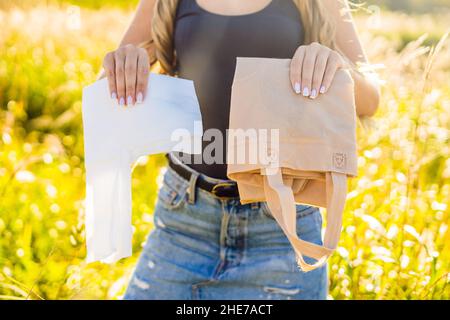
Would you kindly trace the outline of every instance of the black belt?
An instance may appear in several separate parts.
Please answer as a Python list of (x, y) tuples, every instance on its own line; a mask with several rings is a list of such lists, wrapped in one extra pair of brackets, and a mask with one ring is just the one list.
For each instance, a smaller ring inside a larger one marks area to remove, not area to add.
[[(228, 198), (239, 198), (239, 194), (238, 190), (237, 183), (233, 181), (231, 182), (224, 182), (216, 183), (210, 182), (202, 178), (201, 174), (196, 181), (196, 186), (202, 189), (211, 193), (215, 196), (221, 198), (227, 199)], [(187, 181), (190, 181), (191, 176), (192, 172), (185, 168), (181, 165), (174, 162), (168, 154), (165, 155), (168, 160), (169, 167), (171, 168)]]

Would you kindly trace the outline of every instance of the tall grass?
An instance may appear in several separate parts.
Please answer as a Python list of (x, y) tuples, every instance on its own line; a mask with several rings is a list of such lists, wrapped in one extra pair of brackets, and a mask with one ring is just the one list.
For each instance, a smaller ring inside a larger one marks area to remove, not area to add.
[[(0, 102), (0, 299), (57, 299), (118, 298), (122, 295), (146, 236), (153, 227), (152, 212), (164, 160), (161, 156), (143, 157), (133, 174), (133, 192), (134, 256), (120, 261), (115, 265), (85, 264), (83, 144), (81, 126), (81, 87), (94, 80), (105, 52), (115, 47), (131, 18), (131, 12), (112, 8), (95, 11), (72, 6), (56, 7), (38, 7), (28, 9), (11, 9), (0, 11)], [(450, 299), (450, 233), (449, 229), (450, 155), (449, 139), (450, 117), (450, 47), (444, 36), (449, 15), (408, 16), (383, 12), (377, 17), (360, 16), (357, 20), (361, 35), (371, 61), (385, 65), (378, 71), (384, 82), (382, 103), (372, 130), (359, 129), (359, 177), (351, 181), (345, 215), (344, 230), (337, 253), (330, 260), (330, 297), (336, 299)]]

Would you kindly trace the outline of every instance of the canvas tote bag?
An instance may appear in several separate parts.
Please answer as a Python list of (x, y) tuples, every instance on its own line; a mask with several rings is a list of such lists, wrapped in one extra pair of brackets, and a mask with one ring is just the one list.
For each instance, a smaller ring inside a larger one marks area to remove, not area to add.
[[(237, 57), (235, 74), (232, 85), (229, 128), (227, 135), (227, 176), (237, 182), (241, 204), (263, 201), (267, 201), (269, 210), (286, 235), (295, 251), (297, 263), (301, 270), (308, 271), (321, 267), (337, 247), (341, 231), (343, 213), (347, 192), (347, 177), (357, 177), (356, 119), (353, 80), (348, 70), (342, 69), (338, 70), (331, 86), (326, 93), (320, 95), (314, 100), (295, 93), (291, 85), (289, 73), (291, 59)], [(296, 203), (311, 205), (326, 208), (327, 218), (327, 225), (322, 246), (302, 240), (296, 233)], [(306, 263), (303, 256), (309, 256), (317, 261), (312, 264)]]

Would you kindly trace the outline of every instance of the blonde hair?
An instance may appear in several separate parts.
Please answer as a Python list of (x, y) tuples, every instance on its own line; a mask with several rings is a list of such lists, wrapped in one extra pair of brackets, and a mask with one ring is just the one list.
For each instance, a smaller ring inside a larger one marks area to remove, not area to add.
[[(138, 46), (145, 48), (149, 48), (154, 42), (155, 48), (155, 56), (161, 67), (161, 73), (173, 75), (176, 61), (173, 40), (174, 22), (179, 0), (157, 0), (155, 6), (154, 14), (151, 27), (152, 33), (152, 39), (142, 43)], [(315, 0), (293, 0), (299, 11), (305, 31), (304, 40), (304, 44), (309, 44), (313, 42), (317, 42), (333, 49), (337, 49), (335, 41), (335, 29), (331, 20), (327, 16), (326, 10), (321, 1)]]

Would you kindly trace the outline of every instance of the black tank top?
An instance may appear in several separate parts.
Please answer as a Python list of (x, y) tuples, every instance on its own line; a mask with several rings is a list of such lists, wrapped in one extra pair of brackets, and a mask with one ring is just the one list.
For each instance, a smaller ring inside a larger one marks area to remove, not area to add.
[(273, 0), (261, 10), (254, 13), (235, 16), (217, 14), (205, 10), (197, 4), (197, 0), (180, 0), (176, 13), (174, 33), (174, 46), (177, 58), (176, 65), (176, 71), (179, 77), (193, 80), (200, 106), (204, 131), (214, 128), (221, 132), (222, 139), (214, 141), (216, 134), (210, 137), (211, 141), (206, 141), (207, 136), (204, 136), (202, 147), (204, 152), (209, 153), (213, 150), (212, 155), (220, 158), (220, 163), (205, 163), (203, 157), (178, 153), (186, 164), (192, 168), (211, 177), (222, 179), (228, 179), (226, 175), (226, 130), (229, 126), (229, 116), (232, 84), (236, 63), (236, 57), (257, 57), (292, 58), (297, 48), (304, 42), (304, 31), (299, 11), (292, 0)]

